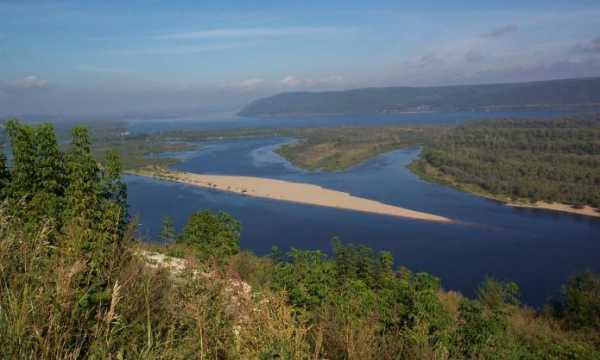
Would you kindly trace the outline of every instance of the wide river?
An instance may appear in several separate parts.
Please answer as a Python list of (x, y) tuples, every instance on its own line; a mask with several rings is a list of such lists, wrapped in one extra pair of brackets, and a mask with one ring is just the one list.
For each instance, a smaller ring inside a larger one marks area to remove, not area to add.
[(255, 139), (210, 141), (199, 144), (198, 150), (176, 154), (182, 161), (173, 168), (197, 173), (258, 176), (310, 183), (399, 206), (460, 220), (463, 224), (447, 225), (255, 198), (207, 189), (131, 176), (126, 177), (131, 214), (139, 216), (141, 233), (147, 240), (156, 241), (162, 215), (170, 215), (179, 231), (191, 213), (201, 209), (223, 210), (235, 216), (242, 224), (241, 247), (260, 255), (267, 253), (274, 244), (285, 250), (291, 247), (329, 251), (331, 237), (338, 236), (345, 242), (367, 245), (377, 250), (391, 250), (397, 265), (405, 266), (414, 271), (425, 271), (440, 277), (445, 288), (472, 295), (485, 276), (514, 281), (521, 287), (523, 302), (537, 306), (559, 291), (561, 284), (576, 272), (587, 270), (600, 271), (600, 220), (539, 210), (517, 209), (421, 180), (405, 168), (420, 153), (417, 148), (399, 150), (378, 156), (347, 171), (331, 173), (307, 172), (296, 168), (273, 152), (274, 148), (290, 139), (280, 138)]

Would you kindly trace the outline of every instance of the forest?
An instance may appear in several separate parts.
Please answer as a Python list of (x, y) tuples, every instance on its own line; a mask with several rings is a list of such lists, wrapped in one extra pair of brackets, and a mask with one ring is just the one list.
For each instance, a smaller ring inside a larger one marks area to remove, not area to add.
[(426, 178), (455, 186), (464, 190), (508, 201), (539, 201), (565, 203), (577, 207), (587, 205), (600, 208), (600, 113), (565, 118), (532, 120), (514, 119), (489, 120), (466, 123), (431, 139), (426, 144), (419, 160), (411, 165), (412, 170)]
[[(62, 149), (50, 124), (32, 126), (11, 120), (5, 125), (12, 152), (11, 164), (0, 154), (0, 358), (10, 359), (465, 359), (600, 359), (600, 275), (588, 272), (573, 276), (542, 309), (532, 309), (520, 303), (518, 284), (487, 278), (472, 299), (444, 288), (438, 278), (396, 265), (390, 253), (332, 239), (331, 254), (316, 250), (273, 248), (269, 256), (259, 257), (240, 249), (241, 223), (226, 213), (198, 209), (178, 234), (167, 216), (162, 221), (161, 236), (165, 245), (147, 245), (136, 232), (136, 223), (127, 212), (127, 188), (121, 179), (122, 165), (116, 152), (108, 151), (99, 162), (93, 156), (90, 136), (86, 128), (74, 127), (70, 144)], [(595, 121), (590, 120), (577, 128), (557, 121), (554, 127), (592, 137)], [(567, 140), (556, 147), (578, 149), (583, 155), (592, 150)], [(552, 134), (554, 130), (539, 125), (539, 129)]]
[(238, 115), (251, 117), (264, 116), (329, 115), (364, 115), (429, 112), (486, 111), (499, 111), (561, 109), (570, 109), (597, 108), (600, 98), (600, 78), (588, 78), (584, 79), (567, 79), (535, 82), (419, 87), (399, 87), (365, 88), (340, 91), (308, 92), (286, 92), (254, 101), (243, 108)]

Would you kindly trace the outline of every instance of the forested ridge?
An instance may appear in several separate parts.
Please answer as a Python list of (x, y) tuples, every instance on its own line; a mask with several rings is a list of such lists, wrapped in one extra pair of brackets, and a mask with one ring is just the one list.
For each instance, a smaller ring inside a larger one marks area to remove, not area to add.
[(600, 113), (580, 116), (541, 120), (503, 119), (466, 123), (428, 141), (421, 155), (421, 159), (412, 164), (412, 168), (417, 172), (427, 177), (460, 186), (467, 185), (467, 189), (502, 198), (518, 200), (556, 202), (579, 206), (588, 205), (600, 208)]
[(485, 279), (473, 299), (445, 290), (437, 277), (396, 266), (390, 253), (332, 239), (332, 255), (316, 250), (291, 249), (287, 253), (275, 248), (264, 258), (240, 250), (241, 224), (228, 214), (201, 210), (193, 214), (179, 233), (168, 216), (162, 220), (162, 246), (143, 245), (135, 231), (135, 220), (129, 219), (119, 157), (110, 151), (100, 163), (94, 159), (87, 129), (73, 128), (71, 144), (63, 151), (58, 145), (51, 125), (29, 126), (13, 120), (6, 125), (13, 155), (10, 167), (0, 155), (0, 359), (452, 359), (592, 359), (600, 357), (600, 277), (588, 272), (573, 276), (542, 309), (534, 310), (521, 305), (517, 283)]
[(345, 115), (370, 114), (383, 114), (409, 112), (488, 111), (499, 111), (571, 108), (575, 105), (578, 110), (585, 106), (598, 107), (600, 103), (600, 78), (582, 78), (535, 82), (425, 87), (402, 87), (368, 88), (339, 91), (315, 92), (288, 92), (257, 100), (244, 107), (239, 114), (243, 116), (267, 116), (321, 114), (341, 114)]

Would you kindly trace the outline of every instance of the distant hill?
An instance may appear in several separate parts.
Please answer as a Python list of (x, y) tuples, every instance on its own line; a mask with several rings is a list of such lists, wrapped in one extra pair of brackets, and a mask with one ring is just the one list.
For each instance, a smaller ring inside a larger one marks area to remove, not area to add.
[(254, 101), (239, 112), (240, 116), (313, 115), (318, 114), (374, 114), (447, 111), (488, 111), (566, 108), (576, 106), (593, 106), (600, 107), (600, 78), (586, 78), (520, 83), (429, 87), (403, 87), (369, 88), (341, 91), (319, 92), (297, 92), (283, 93)]

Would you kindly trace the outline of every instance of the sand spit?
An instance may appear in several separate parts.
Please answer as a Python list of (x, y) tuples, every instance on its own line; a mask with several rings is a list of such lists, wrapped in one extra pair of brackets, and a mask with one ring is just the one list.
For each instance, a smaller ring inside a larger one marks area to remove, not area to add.
[(199, 174), (173, 171), (155, 168), (151, 169), (143, 169), (136, 172), (137, 175), (152, 177), (197, 186), (241, 194), (249, 196), (321, 206), (392, 216), (443, 223), (456, 223), (448, 218), (423, 212), (415, 211), (386, 204), (376, 201), (358, 197), (343, 192), (327, 189), (316, 185), (265, 178), (242, 176), (205, 175)]
[(508, 203), (505, 205), (512, 207), (521, 208), (540, 209), (575, 214), (580, 215), (600, 218), (600, 213), (594, 207), (587, 206), (580, 208), (576, 208), (567, 204), (557, 203), (537, 202), (532, 204), (518, 203)]

